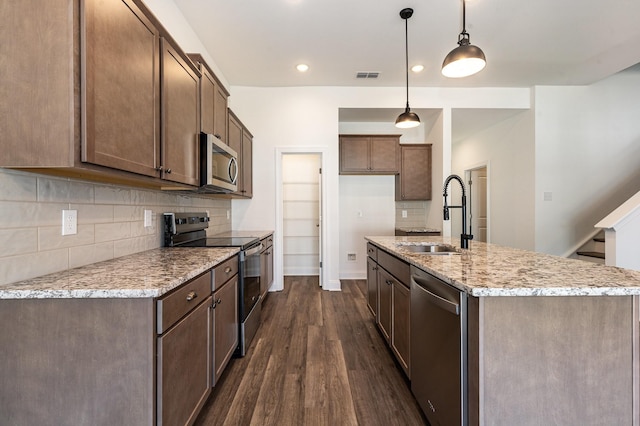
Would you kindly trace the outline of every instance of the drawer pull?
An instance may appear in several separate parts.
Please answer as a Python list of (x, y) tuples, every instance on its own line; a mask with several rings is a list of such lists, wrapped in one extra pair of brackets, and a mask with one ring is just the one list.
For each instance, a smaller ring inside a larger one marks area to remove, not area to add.
[(392, 281), (388, 280), (385, 280), (385, 282), (387, 285), (391, 285), (393, 284)]
[(231, 267), (227, 267), (224, 272), (227, 274), (229, 274), (232, 270), (232, 268)]
[(191, 292), (187, 294), (186, 300), (189, 301), (195, 300), (194, 299), (198, 296), (196, 292), (195, 291), (191, 291)]

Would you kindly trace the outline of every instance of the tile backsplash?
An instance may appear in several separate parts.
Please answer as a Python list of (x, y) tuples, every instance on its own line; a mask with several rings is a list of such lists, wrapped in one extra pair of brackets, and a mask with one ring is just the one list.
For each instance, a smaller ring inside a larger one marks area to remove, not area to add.
[[(26, 279), (159, 247), (162, 245), (162, 213), (169, 211), (208, 211), (211, 219), (208, 232), (212, 234), (231, 230), (231, 220), (226, 218), (231, 210), (231, 199), (215, 199), (179, 192), (157, 191), (73, 180), (4, 169), (0, 169), (0, 285), (6, 284)], [(61, 236), (62, 210), (77, 210), (77, 234)], [(152, 226), (144, 228), (144, 210), (152, 210)]]
[[(396, 218), (395, 222), (396, 228), (423, 228), (427, 226), (428, 205), (426, 201), (403, 201), (401, 202), (396, 202)], [(402, 212), (406, 210), (406, 218), (402, 218)]]

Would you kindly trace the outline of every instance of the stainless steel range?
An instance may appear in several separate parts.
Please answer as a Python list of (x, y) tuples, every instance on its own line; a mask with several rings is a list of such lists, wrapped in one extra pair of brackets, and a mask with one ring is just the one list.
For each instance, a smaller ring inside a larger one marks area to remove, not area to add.
[(239, 282), (238, 289), (240, 334), (239, 339), (239, 345), (235, 352), (235, 356), (244, 356), (260, 324), (261, 309), (260, 288), (260, 253), (263, 247), (258, 238), (254, 237), (207, 237), (206, 232), (210, 220), (207, 213), (164, 213), (164, 220), (165, 224), (164, 243), (165, 247), (236, 247), (240, 248), (239, 259)]

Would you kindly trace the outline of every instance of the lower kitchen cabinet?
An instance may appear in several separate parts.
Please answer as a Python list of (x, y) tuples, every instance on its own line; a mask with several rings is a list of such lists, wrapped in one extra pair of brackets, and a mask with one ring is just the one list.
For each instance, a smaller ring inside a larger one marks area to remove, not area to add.
[(158, 318), (157, 323), (157, 425), (183, 425), (192, 424), (211, 391), (211, 361), (212, 333), (211, 329), (212, 319), (212, 299), (211, 295), (212, 277), (211, 272), (207, 272), (160, 298), (157, 303)]
[(260, 292), (263, 299), (265, 298), (273, 282), (273, 233), (260, 241), (264, 247), (261, 253), (261, 261), (260, 268), (261, 266), (260, 281)]
[(192, 424), (211, 391), (210, 369), (211, 361), (211, 295), (201, 303), (201, 304), (169, 330), (158, 338), (157, 344), (158, 348), (157, 415), (158, 425), (179, 425)]
[(367, 258), (367, 306), (372, 313), (377, 319), (378, 305), (378, 285), (377, 276), (378, 264), (371, 258)]
[(238, 345), (239, 337), (238, 308), (238, 275), (236, 275), (213, 293), (213, 320), (214, 324), (213, 328), (214, 334), (213, 367), (213, 385), (215, 385), (223, 372)]
[(367, 264), (367, 303), (375, 318), (379, 329), (391, 348), (406, 375), (410, 378), (410, 268), (407, 263), (378, 248), (369, 242), (367, 248), (368, 255)]

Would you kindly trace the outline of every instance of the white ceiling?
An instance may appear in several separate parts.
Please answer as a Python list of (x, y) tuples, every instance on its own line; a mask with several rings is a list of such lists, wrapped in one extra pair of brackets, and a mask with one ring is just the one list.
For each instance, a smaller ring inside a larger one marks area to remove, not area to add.
[[(399, 16), (399, 10), (411, 6), (415, 13), (409, 20), (409, 65), (420, 63), (426, 67), (422, 73), (410, 75), (410, 86), (453, 87), (529, 87), (535, 85), (562, 85), (589, 84), (640, 62), (640, 0), (543, 0), (527, 1), (505, 0), (468, 0), (467, 5), (467, 28), (472, 43), (482, 48), (487, 58), (487, 67), (477, 75), (462, 79), (448, 79), (440, 75), (441, 63), (447, 53), (455, 47), (461, 27), (461, 0), (416, 1), (374, 0), (174, 0), (185, 16), (231, 85), (260, 86), (404, 86), (404, 22)], [(355, 74), (360, 71), (380, 71), (379, 79), (356, 80)], [(304, 75), (295, 70), (295, 65), (302, 62), (309, 64), (310, 70)]]

